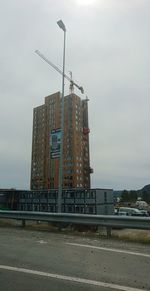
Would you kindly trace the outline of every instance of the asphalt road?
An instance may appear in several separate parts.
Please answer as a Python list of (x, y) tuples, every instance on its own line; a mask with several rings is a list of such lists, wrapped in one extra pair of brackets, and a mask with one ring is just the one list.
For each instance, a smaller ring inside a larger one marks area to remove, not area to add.
[(150, 290), (150, 278), (149, 274), (150, 268), (150, 246), (144, 245), (121, 242), (113, 240), (91, 238), (68, 235), (61, 233), (53, 233), (25, 230), (18, 228), (8, 228), (0, 227), (0, 290), (8, 291), (27, 291), (42, 291), (57, 290), (68, 291), (81, 290), (103, 291), (122, 290), (127, 291)]

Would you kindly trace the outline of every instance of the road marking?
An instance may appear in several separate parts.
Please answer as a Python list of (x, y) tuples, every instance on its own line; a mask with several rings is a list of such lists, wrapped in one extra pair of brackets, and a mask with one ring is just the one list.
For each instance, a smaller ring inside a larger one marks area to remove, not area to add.
[(141, 256), (150, 258), (150, 254), (146, 254), (138, 252), (135, 252), (123, 250), (111, 248), (100, 247), (91, 245), (87, 245), (74, 243), (67, 243), (65, 244), (79, 247), (82, 247), (96, 249), (107, 251), (121, 253), (132, 255)]
[[(19, 272), (24, 273), (41, 276), (57, 279), (69, 281), (79, 283), (91, 285), (107, 288), (119, 290), (124, 291), (143, 291), (143, 289), (139, 289), (125, 286), (123, 286), (111, 283), (107, 283), (93, 280), (86, 279), (75, 277), (68, 276), (56, 274), (39, 271), (28, 269), (15, 267), (3, 265), (0, 265), (0, 269), (11, 271)], [(144, 290), (147, 291), (149, 290)]]

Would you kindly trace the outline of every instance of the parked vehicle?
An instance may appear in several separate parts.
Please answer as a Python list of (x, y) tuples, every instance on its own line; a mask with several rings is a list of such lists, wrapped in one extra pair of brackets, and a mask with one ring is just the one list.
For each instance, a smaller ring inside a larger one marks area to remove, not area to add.
[(136, 208), (125, 207), (122, 207), (118, 208), (118, 215), (122, 215), (122, 213), (126, 213), (126, 215), (131, 216), (145, 216), (140, 210)]
[(123, 216), (128, 216), (128, 213), (125, 211), (119, 211), (118, 215)]
[(115, 208), (114, 211), (114, 213), (115, 215), (126, 216), (128, 215), (127, 212), (123, 211), (119, 211), (119, 208)]
[(149, 214), (147, 210), (141, 210), (140, 208), (140, 212), (144, 215), (142, 216), (149, 216)]

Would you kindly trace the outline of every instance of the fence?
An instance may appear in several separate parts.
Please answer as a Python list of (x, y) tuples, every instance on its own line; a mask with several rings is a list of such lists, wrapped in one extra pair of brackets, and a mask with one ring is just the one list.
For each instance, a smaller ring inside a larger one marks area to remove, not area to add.
[(70, 224), (75, 224), (94, 225), (99, 226), (106, 227), (107, 231), (107, 237), (111, 236), (111, 229), (114, 228), (121, 228), (150, 230), (150, 217), (126, 217), (111, 215), (92, 215), (80, 214), (58, 213), (37, 212), (19, 211), (5, 211), (1, 210), (0, 213), (0, 218), (7, 219), (13, 219), (20, 220), (22, 221), (22, 225), (25, 226), (25, 222), (30, 220), (33, 221), (54, 222)]

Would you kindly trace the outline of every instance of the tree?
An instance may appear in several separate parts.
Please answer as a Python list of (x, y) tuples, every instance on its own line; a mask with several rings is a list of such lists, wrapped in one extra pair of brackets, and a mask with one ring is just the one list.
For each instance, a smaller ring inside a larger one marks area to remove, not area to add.
[(148, 203), (150, 203), (150, 192), (146, 191), (143, 191), (142, 194), (142, 199)]
[(123, 190), (121, 196), (121, 201), (124, 202), (135, 202), (137, 199), (138, 195), (137, 191), (133, 190), (127, 191), (128, 190)]
[(121, 194), (121, 201), (124, 202), (128, 202), (129, 200), (129, 192), (127, 190), (123, 190)]
[(137, 195), (138, 197), (137, 192), (138, 191), (132, 190), (129, 192), (129, 195), (130, 201), (135, 202), (137, 199)]

